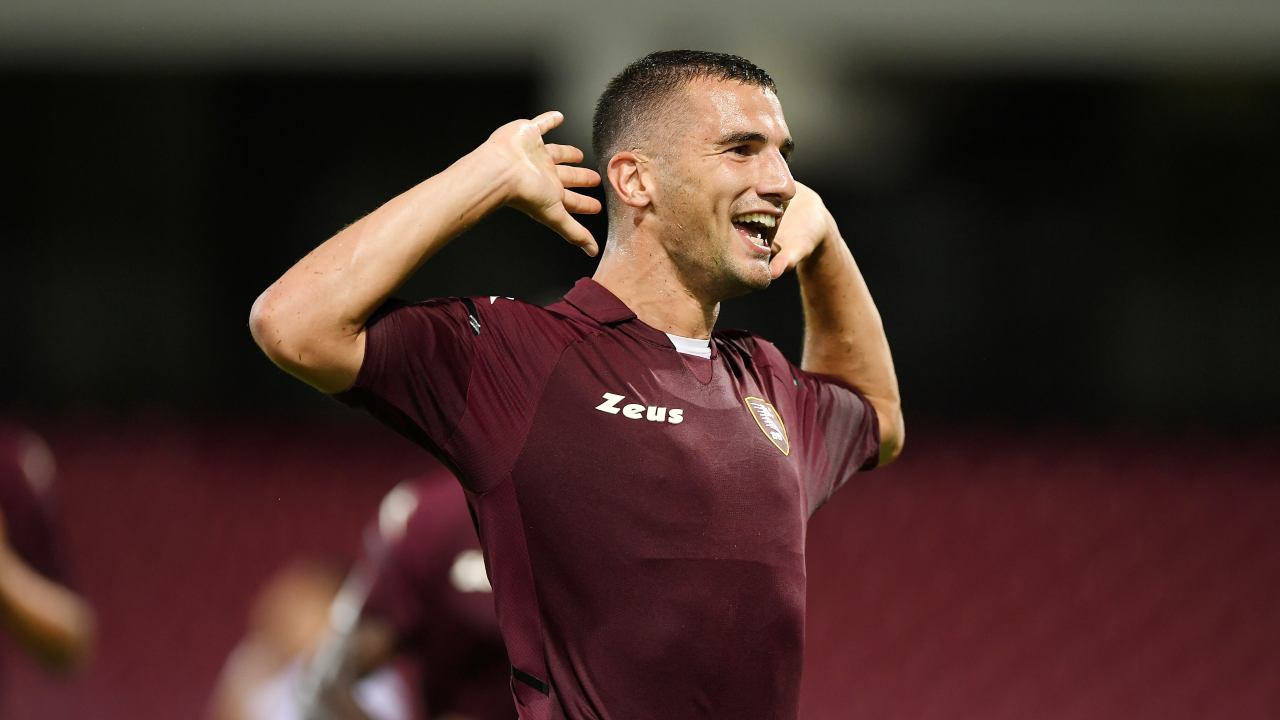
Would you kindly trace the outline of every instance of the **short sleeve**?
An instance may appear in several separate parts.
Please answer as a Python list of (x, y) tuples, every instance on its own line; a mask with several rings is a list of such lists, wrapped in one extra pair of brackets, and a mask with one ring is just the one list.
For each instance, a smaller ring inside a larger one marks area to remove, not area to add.
[(797, 409), (810, 429), (808, 442), (817, 443), (818, 447), (808, 448), (814, 464), (811, 468), (812, 510), (824, 503), (857, 472), (874, 469), (878, 463), (880, 439), (878, 417), (874, 409), (861, 393), (841, 381), (829, 376), (811, 373), (791, 366)]
[(367, 326), (366, 347), (361, 368), (353, 387), (334, 396), (346, 404), (364, 408), (382, 422), (413, 441), (439, 454), (450, 438), (465, 410), (474, 353), (473, 336), (464, 299), (449, 298), (410, 304), (392, 300), (372, 316)]

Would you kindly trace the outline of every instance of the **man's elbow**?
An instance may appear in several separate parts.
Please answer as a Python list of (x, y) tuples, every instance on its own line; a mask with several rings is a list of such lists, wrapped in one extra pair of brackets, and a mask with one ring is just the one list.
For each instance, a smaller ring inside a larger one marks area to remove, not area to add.
[(249, 318), (249, 330), (256, 344), (273, 362), (284, 367), (290, 355), (286, 330), (279, 318), (279, 309), (271, 296), (271, 290), (267, 289), (257, 298), (251, 308)]
[(270, 287), (258, 297), (250, 310), (249, 323), (250, 332), (256, 344), (273, 363), (294, 375), (306, 372), (304, 344), (296, 328), (287, 321), (288, 312), (272, 297)]
[(890, 407), (876, 407), (880, 430), (879, 458), (877, 467), (882, 467), (896, 460), (900, 455), (905, 444), (905, 423), (900, 404), (895, 403)]
[(363, 333), (348, 334), (317, 331), (308, 325), (307, 318), (303, 313), (293, 312), (277, 303), (270, 288), (257, 298), (250, 311), (249, 328), (255, 343), (273, 363), (295, 377), (323, 392), (331, 394), (345, 390), (353, 384), (363, 356)]

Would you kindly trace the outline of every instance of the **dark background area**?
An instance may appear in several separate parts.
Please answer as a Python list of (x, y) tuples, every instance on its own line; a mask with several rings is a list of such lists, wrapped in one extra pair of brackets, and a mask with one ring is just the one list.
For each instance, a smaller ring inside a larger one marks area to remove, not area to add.
[[(1272, 277), (1280, 262), (1280, 222), (1273, 208), (1280, 162), (1280, 79), (1218, 74), (1084, 75), (1029, 69), (985, 73), (862, 68), (857, 80), (893, 109), (894, 123), (846, 162), (820, 163), (834, 149), (806, 145), (801, 134), (794, 170), (831, 204), (882, 308), (911, 416), (939, 421), (1226, 427), (1273, 426), (1280, 417), (1280, 286)], [(538, 112), (539, 78), (517, 72), (444, 73), (245, 70), (223, 72), (9, 71), (0, 74), (9, 108), (0, 121), (7, 156), (2, 219), (8, 254), (0, 279), (14, 350), (3, 355), (3, 403), (23, 416), (149, 408), (181, 413), (314, 412), (321, 402), (263, 362), (247, 334), (247, 310), (257, 294), (297, 258), (341, 227), (475, 147), (500, 123)], [(553, 235), (512, 211), (501, 211), (435, 258), (402, 292), (407, 297), (496, 293), (549, 302), (594, 266)], [(802, 323), (793, 279), (765, 293), (726, 303), (720, 326), (757, 329), (798, 360)], [(603, 222), (592, 217), (589, 227), (603, 239)]]

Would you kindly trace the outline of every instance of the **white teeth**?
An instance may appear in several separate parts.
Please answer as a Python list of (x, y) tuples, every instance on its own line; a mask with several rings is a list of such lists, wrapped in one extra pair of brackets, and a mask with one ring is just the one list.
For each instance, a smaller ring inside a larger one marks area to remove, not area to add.
[(733, 222), (738, 223), (758, 223), (766, 227), (771, 228), (775, 227), (776, 223), (776, 218), (772, 215), (764, 213), (747, 213), (733, 217)]

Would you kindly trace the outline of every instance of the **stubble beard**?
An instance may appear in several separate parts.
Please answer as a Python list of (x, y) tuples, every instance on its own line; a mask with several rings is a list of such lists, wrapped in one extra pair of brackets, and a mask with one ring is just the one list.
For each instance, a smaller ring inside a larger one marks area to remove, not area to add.
[[(735, 226), (730, 223), (724, 229), (716, 220), (716, 209), (702, 207), (700, 191), (686, 191), (672, 198), (676, 215), (687, 222), (674, 224), (668, 228), (675, 236), (668, 238), (666, 244), (676, 252), (675, 266), (682, 283), (705, 303), (711, 304), (767, 288), (772, 280), (767, 261), (746, 257), (747, 251), (741, 247), (742, 240)], [(675, 177), (671, 186), (682, 188), (694, 187), (697, 183), (691, 178)]]
[(704, 302), (713, 304), (768, 288), (772, 279), (766, 262), (734, 256), (743, 251), (736, 245), (741, 241), (736, 230), (731, 228), (732, 237), (727, 239), (729, 247), (725, 248), (726, 240), (711, 227), (697, 234), (700, 238), (676, 264), (685, 286), (699, 294)]

